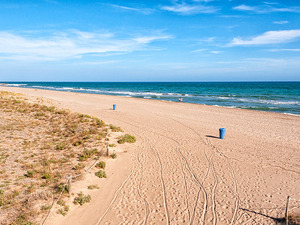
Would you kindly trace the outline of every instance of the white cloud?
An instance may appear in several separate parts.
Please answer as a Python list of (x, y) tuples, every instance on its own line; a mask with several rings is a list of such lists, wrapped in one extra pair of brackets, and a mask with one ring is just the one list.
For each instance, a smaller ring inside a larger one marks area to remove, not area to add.
[(76, 30), (70, 31), (49, 36), (38, 37), (32, 35), (36, 35), (35, 33), (31, 34), (31, 36), (25, 35), (20, 35), (10, 32), (6, 32), (4, 31), (0, 32), (0, 55), (1, 59), (16, 60), (31, 60), (35, 61), (46, 60), (53, 60), (72, 59), (80, 57), (87, 54), (92, 54), (94, 55), (106, 53), (120, 53), (118, 52), (126, 53), (141, 50), (146, 47), (149, 43), (170, 38), (172, 36), (162, 35), (147, 35), (124, 39), (116, 39), (112, 33), (100, 33), (84, 32)]
[(232, 8), (234, 9), (234, 10), (254, 12), (257, 13), (263, 13), (280, 12), (289, 12), (300, 13), (300, 7), (276, 7), (269, 5), (271, 4), (256, 6), (251, 6), (243, 4)]
[(232, 9), (238, 10), (247, 11), (255, 11), (256, 9), (256, 7), (248, 6), (243, 4), (238, 6), (237, 6)]
[(206, 51), (211, 53), (214, 54), (219, 54), (223, 52), (221, 51), (212, 50), (204, 49), (196, 49), (198, 50), (191, 51), (191, 53), (204, 52)]
[(290, 22), (286, 21), (275, 21), (272, 23), (277, 24), (286, 24)]
[(240, 38), (234, 38), (230, 44), (228, 45), (230, 46), (234, 46), (251, 45), (255, 45), (272, 44), (285, 43), (293, 41), (298, 38), (300, 37), (300, 29), (295, 29), (297, 30), (289, 30), (273, 31), (269, 31), (257, 36), (247, 40), (244, 40)]
[(222, 53), (222, 51), (209, 51), (214, 54), (218, 54)]
[(197, 4), (198, 5), (192, 4), (183, 3), (181, 4), (176, 4), (169, 6), (164, 6), (160, 8), (163, 10), (164, 10), (182, 15), (191, 15), (205, 13), (214, 13), (218, 11), (218, 9), (214, 7), (209, 6), (205, 6)]
[(192, 51), (192, 53), (200, 52), (207, 51), (207, 49), (199, 49)]
[(148, 8), (137, 8), (124, 6), (120, 5), (110, 4), (112, 7), (122, 9), (122, 10), (133, 11), (138, 12), (144, 14), (149, 14), (153, 12), (153, 10)]
[(300, 49), (271, 49), (267, 51), (274, 52), (284, 51), (293, 52), (300, 52)]

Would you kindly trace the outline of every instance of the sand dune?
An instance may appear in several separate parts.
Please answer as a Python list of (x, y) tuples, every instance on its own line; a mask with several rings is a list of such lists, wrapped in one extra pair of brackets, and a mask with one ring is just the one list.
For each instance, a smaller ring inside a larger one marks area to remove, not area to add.
[[(19, 92), (29, 97), (42, 97), (50, 100), (59, 107), (82, 113), (90, 114), (121, 127), (127, 132), (137, 136), (137, 142), (133, 145), (125, 146), (126, 150), (106, 168), (110, 178), (100, 182), (100, 189), (91, 193), (92, 199), (91, 203), (84, 206), (73, 208), (67, 216), (53, 214), (45, 224), (70, 224), (74, 225), (115, 224), (276, 224), (276, 218), (283, 218), (286, 199), (288, 195), (296, 199), (300, 199), (300, 117), (289, 115), (201, 105), (109, 96), (4, 87), (0, 87), (0, 90)], [(300, 202), (290, 201), (290, 213), (297, 213), (300, 207)], [(226, 128), (225, 140), (218, 139), (218, 129), (222, 127)], [(117, 104), (117, 111), (111, 111), (112, 104)]]

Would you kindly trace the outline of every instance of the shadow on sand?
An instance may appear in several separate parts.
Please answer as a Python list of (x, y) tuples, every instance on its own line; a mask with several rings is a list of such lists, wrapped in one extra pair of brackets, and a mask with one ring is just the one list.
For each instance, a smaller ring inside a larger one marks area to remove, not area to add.
[[(267, 218), (272, 219), (275, 223), (277, 225), (282, 225), (286, 224), (286, 219), (284, 218), (278, 218), (267, 215), (259, 212), (255, 212), (255, 211), (243, 208), (240, 208), (241, 210), (251, 213), (258, 215), (260, 215)], [(292, 225), (292, 223), (289, 223), (289, 225)]]
[(206, 135), (206, 137), (211, 138), (219, 139), (219, 137), (210, 135)]

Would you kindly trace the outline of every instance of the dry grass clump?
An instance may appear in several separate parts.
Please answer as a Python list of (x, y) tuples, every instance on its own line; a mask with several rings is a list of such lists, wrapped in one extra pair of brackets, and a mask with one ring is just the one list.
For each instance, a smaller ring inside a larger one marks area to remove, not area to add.
[(89, 195), (85, 195), (81, 192), (76, 195), (78, 195), (74, 200), (74, 204), (78, 204), (82, 206), (82, 205), (91, 201), (91, 196)]
[[(84, 167), (91, 164), (103, 151), (105, 147), (104, 141), (108, 127), (102, 120), (87, 115), (72, 113), (66, 110), (57, 109), (56, 107), (29, 102), (22, 95), (5, 92), (0, 92), (0, 206), (0, 224), (36, 224), (30, 221), (39, 221), (46, 215), (49, 206), (52, 202), (52, 197), (56, 198), (62, 190), (64, 192), (63, 196), (68, 196), (67, 190), (69, 188), (64, 186), (66, 175), (73, 175), (81, 173)], [(63, 215), (67, 213), (68, 207), (65, 205), (60, 207), (57, 212)]]
[(136, 138), (134, 136), (127, 134), (124, 135), (119, 137), (118, 143), (121, 144), (123, 144), (127, 142), (128, 143), (134, 143), (136, 142)]
[(90, 190), (99, 189), (99, 186), (97, 185), (89, 185), (88, 188)]
[(96, 176), (100, 178), (107, 178), (106, 173), (104, 170), (100, 170), (94, 174), (96, 175)]
[(101, 161), (94, 166), (97, 168), (105, 169), (106, 165), (107, 164), (103, 161)]
[(123, 132), (123, 130), (121, 128), (111, 124), (109, 126), (112, 132)]

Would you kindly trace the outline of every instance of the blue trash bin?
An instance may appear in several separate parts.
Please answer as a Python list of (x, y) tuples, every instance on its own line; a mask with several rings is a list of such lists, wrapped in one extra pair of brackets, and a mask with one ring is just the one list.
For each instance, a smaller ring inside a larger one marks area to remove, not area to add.
[(116, 104), (113, 104), (113, 110), (116, 110)]
[(220, 128), (219, 131), (219, 137), (220, 139), (224, 139), (225, 137), (225, 128)]

